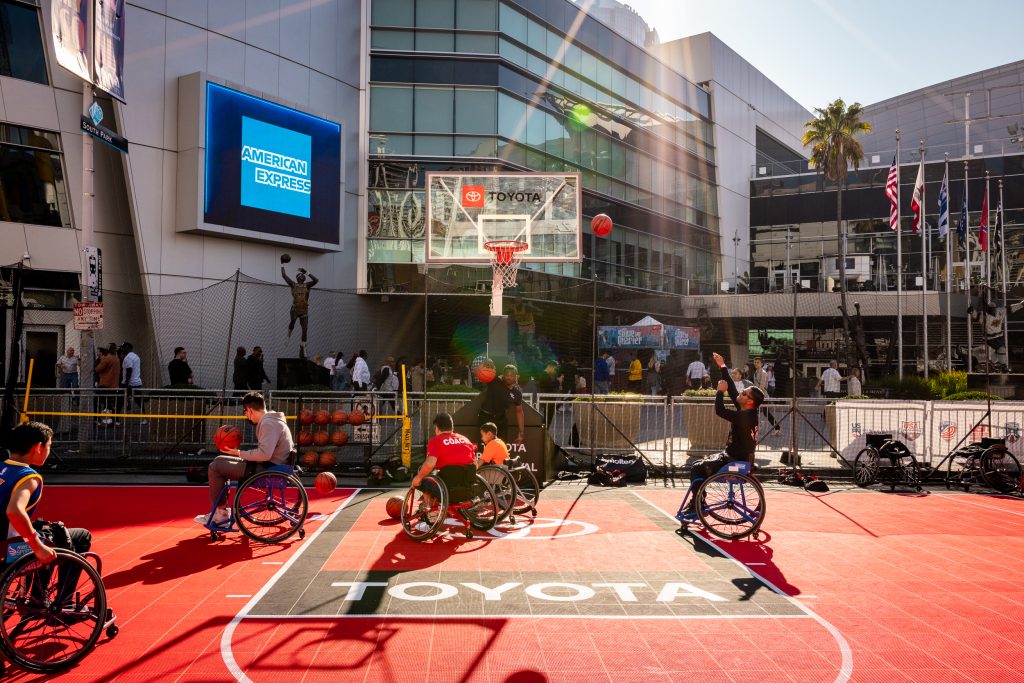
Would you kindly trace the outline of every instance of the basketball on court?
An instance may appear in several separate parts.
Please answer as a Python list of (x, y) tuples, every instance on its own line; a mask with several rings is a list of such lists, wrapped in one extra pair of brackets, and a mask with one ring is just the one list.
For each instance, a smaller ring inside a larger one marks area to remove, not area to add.
[(315, 487), (320, 494), (330, 494), (336, 489), (337, 483), (335, 475), (330, 472), (320, 472), (315, 479)]
[(241, 445), (243, 436), (241, 430), (232, 425), (222, 425), (216, 432), (214, 436), (214, 442), (218, 450), (222, 451), (236, 449)]
[(343, 425), (347, 423), (349, 415), (345, 410), (341, 409), (337, 409), (332, 412), (331, 419), (332, 423), (336, 425)]
[(404, 497), (401, 495), (393, 495), (386, 500), (386, 511), (389, 517), (393, 519), (399, 519), (401, 515), (401, 511), (404, 504)]
[(591, 224), (592, 232), (596, 235), (602, 237), (606, 236), (611, 232), (613, 225), (612, 221), (608, 215), (602, 213), (593, 217)]
[(355, 426), (361, 425), (365, 421), (365, 417), (363, 413), (358, 410), (353, 410), (349, 415), (349, 423)]

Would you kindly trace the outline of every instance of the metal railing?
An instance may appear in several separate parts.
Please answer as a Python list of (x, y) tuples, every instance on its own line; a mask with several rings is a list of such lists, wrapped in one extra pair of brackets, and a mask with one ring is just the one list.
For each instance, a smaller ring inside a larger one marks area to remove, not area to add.
[[(30, 392), (28, 416), (47, 423), (56, 431), (53, 464), (66, 470), (117, 469), (136, 471), (177, 471), (188, 466), (206, 465), (214, 453), (213, 434), (222, 423), (242, 426), (245, 444), (255, 443), (255, 427), (241, 417), (240, 392), (157, 390), (72, 390), (40, 389)], [(870, 400), (838, 400), (799, 398), (794, 412), (790, 399), (769, 399), (762, 407), (755, 461), (765, 467), (781, 466), (783, 453), (796, 446), (804, 468), (846, 475), (870, 434), (889, 434), (906, 444), (921, 465), (936, 466), (956, 447), (987, 437), (1004, 438), (1012, 454), (1024, 458), (1024, 401), (995, 401), (989, 418), (985, 420), (986, 402)], [(720, 451), (726, 444), (730, 424), (716, 416), (712, 397), (618, 395), (527, 395), (523, 399), (540, 413), (556, 449), (555, 472), (565, 456), (578, 460), (602, 454), (640, 453), (657, 474), (683, 473), (694, 460)], [(383, 393), (267, 391), (268, 408), (286, 413), (300, 452), (332, 452), (338, 471), (358, 474), (401, 453), (401, 419), (385, 417), (400, 415), (401, 397)], [(423, 454), (433, 418), (439, 412), (455, 413), (476, 395), (471, 393), (443, 394), (427, 392), (408, 394), (414, 461)], [(365, 416), (361, 424), (355, 426), (350, 416), (355, 411)], [(19, 394), (17, 404), (21, 410), (24, 399)]]

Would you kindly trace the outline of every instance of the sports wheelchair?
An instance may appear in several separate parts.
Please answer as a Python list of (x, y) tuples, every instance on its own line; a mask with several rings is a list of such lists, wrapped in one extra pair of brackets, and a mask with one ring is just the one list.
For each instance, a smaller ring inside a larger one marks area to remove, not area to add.
[(499, 510), (496, 523), (500, 523), (506, 520), (514, 524), (516, 515), (529, 513), (536, 517), (537, 511), (536, 506), (540, 493), (540, 487), (535, 476), (527, 464), (521, 463), (517, 457), (508, 457), (504, 464), (484, 464), (476, 472), (488, 482), (493, 489), (498, 503)]
[[(691, 524), (700, 524), (710, 533), (723, 539), (734, 540), (745, 538), (755, 533), (763, 522), (766, 512), (764, 490), (759, 481), (752, 475), (752, 463), (741, 461), (726, 462), (716, 473), (704, 479), (693, 479), (675, 516), (684, 528)], [(685, 511), (692, 495), (697, 497), (693, 512)]]
[[(493, 488), (483, 476), (474, 472), (470, 477), (467, 470), (461, 470), (466, 473), (457, 476), (458, 485), (448, 485), (437, 472), (424, 477), (417, 488), (410, 488), (405, 497), (401, 513), (402, 526), (408, 537), (414, 541), (425, 541), (438, 534), (445, 525), (450, 515), (465, 524), (465, 538), (473, 538), (473, 530), (488, 531), (498, 523), (501, 509)], [(433, 499), (428, 501), (425, 496), (429, 496)]]
[(987, 437), (978, 442), (972, 443), (962, 447), (949, 455), (945, 480), (945, 488), (962, 487), (966, 493), (973, 484), (982, 484), (1000, 493), (1009, 493), (1021, 488), (1024, 482), (1020, 465), (1016, 458), (1007, 450), (1004, 439)]
[(79, 554), (67, 549), (56, 547), (57, 558), (46, 566), (38, 561), (28, 545), (18, 537), (4, 541), (5, 567), (0, 576), (0, 598), (2, 602), (2, 619), (0, 623), (0, 678), (6, 673), (5, 660), (25, 670), (36, 673), (55, 673), (77, 664), (93, 650), (104, 630), (108, 638), (114, 638), (118, 632), (115, 615), (107, 606), (105, 590), (101, 577), (102, 561), (97, 554), (90, 552)]
[(895, 491), (897, 485), (904, 485), (922, 491), (920, 467), (914, 456), (905, 444), (893, 438), (892, 434), (867, 434), (866, 439), (866, 447), (859, 452), (854, 461), (854, 480), (859, 487), (867, 487), (877, 483), (890, 486), (890, 491)]
[[(259, 463), (248, 463), (246, 473), (240, 483), (227, 481), (221, 491), (207, 518), (205, 526), (210, 532), (211, 540), (218, 540), (226, 533), (240, 531), (249, 538), (260, 543), (277, 543), (285, 540), (297, 533), (300, 539), (305, 537), (304, 525), (308, 511), (308, 497), (305, 489), (299, 478), (303, 470), (295, 465), (296, 453), (292, 453), (288, 463), (261, 468)], [(236, 489), (229, 516), (223, 521), (215, 521), (215, 513), (225, 500), (232, 488)]]

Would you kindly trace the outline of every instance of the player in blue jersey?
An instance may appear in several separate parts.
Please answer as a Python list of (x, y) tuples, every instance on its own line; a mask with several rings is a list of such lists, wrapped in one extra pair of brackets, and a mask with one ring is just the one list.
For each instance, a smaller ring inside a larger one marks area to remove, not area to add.
[[(10, 455), (0, 467), (0, 503), (7, 514), (0, 516), (0, 539), (8, 539), (19, 536), (27, 542), (38, 560), (44, 564), (56, 560), (56, 554), (53, 548), (45, 544), (33, 526), (31, 518), (42, 496), (43, 482), (41, 475), (32, 468), (44, 464), (49, 455), (53, 434), (53, 430), (41, 422), (28, 422), (17, 426), (9, 433), (6, 443)], [(67, 528), (68, 548), (79, 553), (87, 552), (91, 545), (91, 535), (87, 530), (79, 528)], [(73, 574), (61, 578), (62, 585), (74, 585), (77, 581), (79, 569)], [(50, 539), (60, 546), (60, 539)]]

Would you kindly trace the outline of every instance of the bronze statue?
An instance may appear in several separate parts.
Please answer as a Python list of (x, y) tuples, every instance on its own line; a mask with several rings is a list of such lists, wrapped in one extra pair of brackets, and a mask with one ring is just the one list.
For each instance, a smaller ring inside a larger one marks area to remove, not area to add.
[[(290, 312), (290, 321), (288, 329), (289, 339), (293, 331), (296, 321), (299, 321), (301, 328), (300, 357), (305, 358), (306, 352), (309, 292), (319, 281), (312, 273), (308, 273), (304, 268), (299, 268), (294, 281), (288, 276), (282, 264), (281, 273), (283, 278), (290, 288), (293, 300)], [(308, 275), (309, 283), (306, 281)]]

